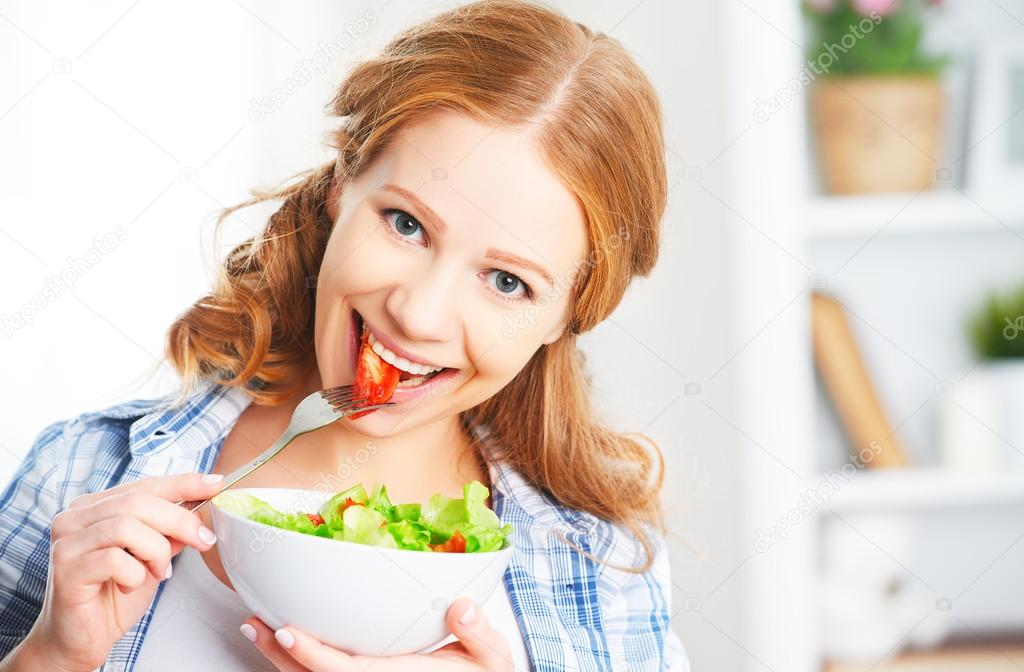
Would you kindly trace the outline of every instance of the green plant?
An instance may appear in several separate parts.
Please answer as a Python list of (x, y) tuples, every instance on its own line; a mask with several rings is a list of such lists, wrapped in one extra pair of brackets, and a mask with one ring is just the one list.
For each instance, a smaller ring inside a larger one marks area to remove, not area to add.
[(1024, 283), (1022, 285), (1003, 294), (992, 292), (986, 298), (983, 304), (971, 318), (968, 326), (970, 340), (977, 355), (987, 359), (1017, 357), (1024, 357)]
[(938, 74), (949, 62), (949, 56), (927, 54), (921, 44), (924, 28), (926, 6), (940, 4), (934, 0), (801, 0), (801, 6), (811, 25), (811, 40), (807, 57), (818, 66), (817, 71), (827, 75), (874, 74), (881, 75), (904, 74)]

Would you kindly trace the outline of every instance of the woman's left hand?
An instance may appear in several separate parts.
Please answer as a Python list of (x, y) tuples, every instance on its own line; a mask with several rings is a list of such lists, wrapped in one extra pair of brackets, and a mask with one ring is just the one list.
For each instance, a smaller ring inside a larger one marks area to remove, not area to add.
[[(367, 669), (372, 664), (373, 672), (389, 672), (425, 670), (430, 672), (457, 671), (513, 672), (514, 668), (509, 644), (501, 633), (493, 629), (480, 609), (468, 599), (459, 599), (451, 605), (446, 614), (447, 625), (458, 640), (429, 653), (379, 657), (375, 656), (351, 655), (329, 646), (290, 626), (273, 631), (254, 615), (242, 625), (243, 634), (251, 639), (255, 631), (255, 645), (281, 672), (353, 672)], [(247, 625), (251, 628), (246, 635)]]

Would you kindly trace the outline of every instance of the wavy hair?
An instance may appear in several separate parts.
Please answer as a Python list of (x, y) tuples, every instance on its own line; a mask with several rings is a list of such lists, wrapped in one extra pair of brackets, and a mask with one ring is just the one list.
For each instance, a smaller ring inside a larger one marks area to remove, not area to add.
[(316, 367), (313, 343), (316, 281), (333, 224), (326, 210), (335, 179), (339, 190), (393, 143), (402, 129), (439, 111), (459, 112), (485, 124), (527, 129), (550, 168), (577, 197), (584, 211), (589, 254), (571, 281), (566, 331), (555, 341), (540, 348), (517, 375), (493, 397), (461, 414), (460, 421), (471, 440), (480, 428), (501, 451), (501, 458), (561, 504), (627, 527), (641, 543), (647, 559), (639, 566), (619, 568), (645, 573), (654, 560), (648, 526), (666, 531), (660, 502), (664, 465), (660, 450), (646, 435), (616, 433), (600, 421), (590, 401), (591, 380), (576, 339), (613, 313), (633, 277), (649, 275), (658, 255), (660, 222), (666, 206), (667, 188), (660, 104), (648, 79), (619, 42), (535, 1), (483, 0), (454, 8), (401, 32), (377, 56), (355, 63), (327, 108), (343, 122), (328, 136), (337, 160), (296, 175), (277, 188), (251, 191), (253, 197), (220, 213), (216, 229), (236, 210), (264, 201), (283, 200), (261, 233), (236, 246), (217, 269), (216, 287), (177, 318), (167, 333), (166, 355), (183, 380), (181, 401), (198, 381), (211, 380), (223, 386), (244, 386), (256, 404), (277, 405), (293, 395)]

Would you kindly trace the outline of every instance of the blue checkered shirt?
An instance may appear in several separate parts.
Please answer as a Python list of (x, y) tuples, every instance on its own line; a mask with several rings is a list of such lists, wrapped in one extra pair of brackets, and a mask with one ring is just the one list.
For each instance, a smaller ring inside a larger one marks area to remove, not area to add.
[[(659, 536), (654, 565), (646, 574), (629, 573), (597, 563), (572, 549), (567, 541), (617, 565), (632, 565), (642, 559), (642, 550), (627, 530), (584, 512), (562, 506), (499, 460), (489, 461), (493, 507), (502, 521), (513, 524), (515, 548), (503, 580), (534, 671), (578, 670), (611, 671), (662, 670), (688, 672), (689, 664), (679, 637), (670, 629), (672, 591), (665, 540)], [(135, 400), (52, 424), (42, 430), (0, 498), (0, 660), (26, 636), (42, 608), (50, 551), (50, 521), (77, 496), (147, 477), (198, 471), (209, 472), (232, 425), (251, 401), (240, 389), (207, 384), (181, 406), (172, 406), (173, 396), (152, 400)], [(165, 583), (161, 584), (148, 611), (114, 646), (101, 670), (132, 670)]]

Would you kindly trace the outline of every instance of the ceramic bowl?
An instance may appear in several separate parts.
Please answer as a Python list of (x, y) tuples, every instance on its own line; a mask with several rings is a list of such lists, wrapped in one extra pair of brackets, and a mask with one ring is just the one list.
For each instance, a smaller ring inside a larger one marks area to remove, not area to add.
[[(451, 634), (444, 621), (448, 605), (464, 596), (481, 606), (497, 587), (507, 567), (512, 548), (511, 540), (499, 551), (479, 553), (426, 552), (379, 547), (318, 537), (268, 526), (213, 506), (212, 516), (220, 558), (229, 579), (243, 603), (272, 629), (289, 625), (348, 653), (371, 655), (397, 655), (423, 651)], [(332, 494), (309, 490), (270, 488), (239, 488), (285, 512), (316, 512)]]

